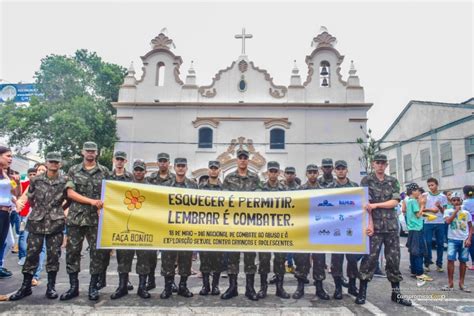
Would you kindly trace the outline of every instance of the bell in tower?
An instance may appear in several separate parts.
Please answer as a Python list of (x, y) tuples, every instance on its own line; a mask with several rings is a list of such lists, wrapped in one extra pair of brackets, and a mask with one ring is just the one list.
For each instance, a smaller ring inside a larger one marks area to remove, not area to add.
[(327, 76), (329, 74), (326, 66), (323, 66), (321, 70), (320, 75), (325, 76)]

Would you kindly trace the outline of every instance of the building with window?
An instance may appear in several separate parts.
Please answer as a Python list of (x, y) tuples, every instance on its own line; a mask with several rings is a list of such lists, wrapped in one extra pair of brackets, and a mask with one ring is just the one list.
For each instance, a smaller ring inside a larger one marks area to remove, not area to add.
[[(357, 182), (360, 178), (361, 166), (358, 158), (361, 154), (355, 139), (363, 136), (366, 130), (367, 112), (372, 104), (364, 101), (364, 89), (360, 84), (353, 62), (345, 81), (340, 71), (344, 58), (335, 47), (336, 39), (324, 27), (319, 34), (313, 38), (311, 51), (307, 57), (303, 78), (295, 62), (289, 78), (290, 85), (276, 84), (267, 70), (259, 68), (248, 56), (245, 50), (245, 41), (253, 37), (244, 31), (234, 37), (242, 41), (242, 53), (226, 67), (218, 71), (207, 85), (198, 85), (193, 63), (184, 78), (181, 73), (182, 58), (175, 54), (173, 40), (162, 32), (151, 41), (151, 50), (141, 57), (143, 63), (141, 74), (137, 74), (132, 64), (120, 90), (118, 102), (113, 104), (117, 111), (118, 142), (115, 149), (127, 151), (131, 162), (138, 157), (147, 161), (150, 170), (156, 169), (156, 156), (160, 151), (168, 152), (172, 158), (179, 156), (188, 158), (190, 176), (198, 178), (207, 173), (208, 160), (220, 160), (224, 176), (236, 168), (236, 151), (242, 146), (250, 151), (250, 169), (264, 176), (267, 161), (277, 160), (283, 169), (287, 166), (296, 166), (299, 177), (304, 178), (305, 166), (310, 163), (320, 164), (322, 158), (347, 159), (351, 178)], [(290, 65), (292, 61), (284, 60)]]
[(441, 190), (458, 190), (467, 184), (474, 184), (474, 97), (462, 103), (448, 103), (421, 101), (410, 101), (401, 113), (379, 141), (381, 146), (381, 152), (386, 153), (389, 160), (389, 173), (398, 178), (401, 184), (407, 184), (411, 182), (416, 182), (426, 188), (426, 181), (430, 176), (439, 179)]

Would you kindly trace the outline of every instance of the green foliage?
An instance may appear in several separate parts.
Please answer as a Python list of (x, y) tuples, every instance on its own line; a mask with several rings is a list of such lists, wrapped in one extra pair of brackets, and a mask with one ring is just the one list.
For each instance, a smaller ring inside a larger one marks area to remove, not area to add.
[[(356, 139), (357, 144), (358, 143), (361, 150), (362, 154), (359, 158), (361, 165), (365, 170), (368, 174), (372, 173), (372, 163), (375, 153), (380, 150), (378, 142), (372, 137), (372, 132), (370, 128), (367, 133), (364, 133), (364, 138), (360, 137)], [(363, 130), (363, 125), (359, 127)]]
[(117, 100), (120, 86), (126, 73), (126, 68), (105, 62), (95, 53), (83, 49), (76, 51), (73, 56), (49, 55), (42, 59), (40, 68), (35, 74), (39, 91), (45, 94), (43, 99), (32, 98), (29, 106), (21, 105), (10, 102), (0, 107), (0, 136), (8, 137), (10, 146), (21, 147), (26, 146), (37, 140), (39, 144), (40, 151), (44, 154), (49, 151), (60, 151), (65, 159), (78, 160), (83, 142), (88, 141), (94, 141), (98, 144), (101, 154), (99, 161), (107, 166), (111, 166), (113, 148), (116, 138), (115, 110), (110, 103)]

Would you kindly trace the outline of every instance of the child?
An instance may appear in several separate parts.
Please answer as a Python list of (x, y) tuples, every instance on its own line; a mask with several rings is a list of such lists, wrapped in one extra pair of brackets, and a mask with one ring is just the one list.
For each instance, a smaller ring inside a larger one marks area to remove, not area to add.
[(447, 209), (444, 214), (444, 218), (448, 225), (448, 286), (446, 286), (441, 290), (453, 291), (454, 283), (453, 279), (454, 275), (454, 264), (457, 255), (460, 262), (460, 269), (459, 290), (469, 293), (472, 292), (464, 285), (464, 281), (466, 269), (466, 263), (469, 259), (469, 248), (471, 243), (472, 231), (472, 218), (469, 212), (461, 208), (462, 201), (460, 192), (453, 192), (451, 200), (454, 209)]
[[(462, 208), (470, 213), (472, 218), (474, 211), (474, 186), (470, 185), (467, 185), (463, 187), (464, 199), (462, 206)], [(472, 262), (471, 268), (470, 266), (467, 270), (474, 270), (474, 246), (471, 238), (471, 245), (469, 249), (470, 254)]]
[(410, 256), (410, 265), (412, 276), (416, 277), (417, 281), (417, 286), (420, 287), (424, 285), (427, 281), (432, 281), (433, 279), (423, 273), (423, 260), (426, 250), (426, 246), (423, 231), (423, 211), (421, 208), (418, 200), (421, 194), (418, 186), (416, 183), (412, 183), (407, 186), (407, 194), (408, 198), (404, 200), (406, 207), (406, 212), (408, 233), (407, 246)]

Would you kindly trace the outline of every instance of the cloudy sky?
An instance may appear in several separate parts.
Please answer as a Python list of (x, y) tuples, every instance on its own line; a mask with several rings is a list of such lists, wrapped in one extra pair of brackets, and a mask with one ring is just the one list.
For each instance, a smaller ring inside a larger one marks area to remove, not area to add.
[(246, 43), (247, 56), (259, 67), (267, 69), (274, 78), (276, 84), (288, 84), (295, 59), (304, 79), (307, 69), (303, 59), (312, 51), (310, 44), (323, 24), (338, 41), (336, 48), (346, 57), (341, 69), (346, 79), (350, 60), (354, 60), (362, 84), (365, 88), (366, 101), (375, 104), (369, 112), (369, 126), (379, 138), (411, 99), (446, 102), (462, 102), (473, 96), (473, 5), (471, 1), (457, 2), (391, 2), (387, 1), (375, 2), (341, 1), (321, 2), (236, 2), (224, 1), (216, 2), (106, 1), (101, 2), (83, 1), (0, 1), (0, 78), (7, 82), (31, 82), (42, 58), (49, 54), (71, 54), (77, 49), (84, 48), (97, 52), (104, 60), (128, 67), (133, 60), (140, 75), (140, 57), (150, 49), (149, 42), (165, 26), (176, 45), (175, 52), (183, 58), (182, 72), (183, 78), (192, 59), (197, 73), (198, 84), (209, 84), (217, 71), (230, 65), (240, 54), (241, 42), (233, 38), (244, 26), (254, 37)]

